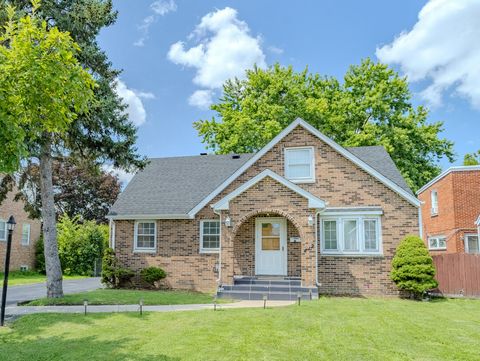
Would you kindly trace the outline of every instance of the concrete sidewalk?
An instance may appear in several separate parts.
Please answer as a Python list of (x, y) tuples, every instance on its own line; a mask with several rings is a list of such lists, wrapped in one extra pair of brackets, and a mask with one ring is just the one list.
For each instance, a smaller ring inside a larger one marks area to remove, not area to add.
[[(7, 316), (12, 317), (37, 313), (84, 313), (84, 306), (11, 306), (6, 308), (6, 312)], [(202, 310), (207, 309), (213, 310), (213, 304), (191, 304), (187, 305), (169, 305), (143, 306), (143, 312), (163, 312), (186, 311)], [(89, 305), (87, 308), (87, 313), (106, 313), (129, 312), (139, 312), (139, 305)], [(217, 310), (239, 308), (263, 308), (263, 300), (258, 301), (241, 301), (233, 303), (223, 304), (217, 304)], [(267, 308), (287, 306), (296, 303), (293, 301), (267, 301)]]

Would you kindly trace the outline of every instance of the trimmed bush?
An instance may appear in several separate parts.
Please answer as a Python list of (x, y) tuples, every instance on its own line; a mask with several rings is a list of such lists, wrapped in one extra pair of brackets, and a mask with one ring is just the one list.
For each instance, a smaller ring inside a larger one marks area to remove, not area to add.
[(110, 248), (104, 250), (104, 255), (102, 261), (102, 269), (101, 282), (109, 288), (119, 288), (127, 282), (129, 282), (135, 274), (133, 271), (126, 268), (123, 268), (118, 265), (118, 259), (116, 258), (114, 250)]
[(417, 236), (408, 236), (399, 244), (392, 262), (392, 267), (391, 278), (396, 284), (399, 289), (406, 291), (417, 298), (422, 297), (427, 291), (438, 287), (438, 282), (434, 279), (435, 273), (435, 269), (432, 258), (429, 253), (422, 239)]
[(167, 276), (166, 272), (161, 268), (157, 267), (150, 267), (143, 269), (140, 274), (143, 281), (152, 286), (155, 287), (155, 282), (159, 281)]

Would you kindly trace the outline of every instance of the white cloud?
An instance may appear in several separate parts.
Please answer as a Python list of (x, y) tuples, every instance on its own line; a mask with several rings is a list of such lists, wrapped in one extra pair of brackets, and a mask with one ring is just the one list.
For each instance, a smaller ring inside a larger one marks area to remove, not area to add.
[[(199, 99), (207, 100), (208, 90), (219, 89), (227, 79), (235, 77), (243, 78), (246, 69), (252, 68), (254, 64), (262, 68), (266, 66), (264, 54), (261, 47), (261, 38), (250, 36), (250, 29), (246, 23), (238, 19), (236, 10), (229, 7), (209, 13), (203, 17), (192, 33), (188, 38), (196, 44), (186, 49), (186, 44), (181, 41), (172, 44), (168, 53), (168, 59), (173, 63), (197, 69), (193, 82), (197, 85), (207, 90), (199, 93), (195, 92), (190, 98), (190, 104)], [(210, 101), (213, 92), (210, 92)], [(197, 106), (204, 103), (199, 102)]]
[(268, 49), (270, 52), (275, 54), (280, 55), (284, 53), (284, 49), (274, 46), (269, 46)]
[(197, 90), (189, 97), (188, 101), (190, 105), (197, 107), (203, 110), (207, 110), (213, 102), (212, 98), (213, 96), (213, 91), (211, 90)]
[(159, 16), (164, 16), (170, 12), (174, 12), (177, 10), (177, 6), (174, 0), (158, 0), (150, 3), (150, 8), (153, 13), (143, 19), (142, 24), (137, 27), (143, 35), (133, 43), (135, 46), (142, 47), (145, 45), (145, 41), (148, 39), (151, 25), (157, 21)]
[(124, 82), (120, 80), (117, 80), (116, 90), (118, 95), (122, 98), (124, 102), (127, 106), (127, 111), (129, 118), (136, 126), (140, 126), (145, 122), (146, 118), (146, 113), (142, 99), (154, 99), (155, 97), (153, 93), (147, 92), (139, 92), (132, 89), (128, 88)]
[(479, 20), (480, 16), (480, 0), (430, 0), (420, 11), (417, 22), (410, 31), (401, 33), (392, 43), (377, 49), (376, 55), (382, 62), (399, 65), (410, 81), (428, 80), (431, 84), (420, 94), (433, 106), (438, 106), (442, 104), (442, 96), (448, 89), (454, 89), (458, 94), (467, 98), (475, 108), (480, 108), (480, 48), (479, 44), (480, 34)]
[(128, 184), (133, 177), (135, 173), (129, 173), (122, 169), (112, 167), (114, 166), (110, 164), (104, 164), (102, 167), (105, 171), (115, 176), (117, 176), (123, 188)]

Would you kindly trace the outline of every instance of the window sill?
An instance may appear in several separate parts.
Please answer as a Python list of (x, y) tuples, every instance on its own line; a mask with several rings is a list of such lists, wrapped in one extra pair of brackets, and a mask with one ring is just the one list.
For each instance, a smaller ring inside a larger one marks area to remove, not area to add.
[(312, 184), (316, 182), (315, 179), (287, 179), (291, 182), (297, 184)]
[(438, 212), (434, 213), (431, 213), (431, 217), (437, 217), (438, 216)]
[(447, 251), (447, 248), (429, 248), (429, 251)]
[(156, 249), (135, 249), (134, 248), (133, 253), (147, 253), (154, 254), (156, 253)]
[(327, 252), (326, 254), (324, 250), (320, 255), (321, 256), (334, 257), (377, 257), (384, 257), (384, 254), (382, 253), (339, 253)]
[(221, 251), (218, 249), (216, 250), (200, 250), (200, 252), (198, 253), (203, 254), (217, 254)]

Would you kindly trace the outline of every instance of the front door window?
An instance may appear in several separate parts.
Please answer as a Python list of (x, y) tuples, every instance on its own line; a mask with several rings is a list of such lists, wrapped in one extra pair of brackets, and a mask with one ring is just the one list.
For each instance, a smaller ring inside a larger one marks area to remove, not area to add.
[(280, 229), (281, 225), (277, 222), (266, 222), (262, 224), (262, 251), (276, 251), (280, 250)]

